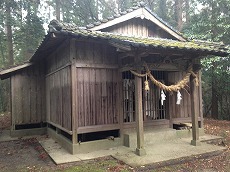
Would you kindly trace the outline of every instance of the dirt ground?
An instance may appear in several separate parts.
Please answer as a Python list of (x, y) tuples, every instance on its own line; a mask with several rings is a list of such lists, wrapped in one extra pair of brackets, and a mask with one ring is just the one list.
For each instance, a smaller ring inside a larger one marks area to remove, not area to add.
[[(218, 143), (229, 148), (229, 149), (220, 155), (203, 159), (197, 158), (191, 161), (184, 163), (161, 167), (159, 165), (142, 167), (136, 168), (134, 169), (123, 163), (111, 157), (106, 157), (88, 161), (56, 165), (54, 163), (45, 151), (38, 142), (36, 138), (25, 139), (21, 139), (14, 141), (0, 142), (0, 171), (6, 172), (13, 171), (18, 171), (23, 172), (27, 171), (31, 172), (38, 171), (64, 171), (69, 172), (74, 171), (78, 172), (101, 171), (106, 171), (123, 172), (130, 171), (137, 172), (135, 171), (169, 172), (173, 171), (184, 172), (202, 171), (213, 172), (221, 171), (226, 172), (230, 172), (230, 121), (221, 121), (209, 119), (205, 119), (204, 123), (205, 125), (205, 132), (209, 134), (218, 135), (224, 137), (223, 143)], [(0, 113), (0, 132), (4, 129), (9, 128), (10, 124), (10, 114), (2, 115)], [(39, 136), (42, 137), (48, 137), (46, 136)]]
[(11, 116), (9, 112), (5, 113), (0, 113), (0, 131), (3, 129), (9, 129), (11, 125)]

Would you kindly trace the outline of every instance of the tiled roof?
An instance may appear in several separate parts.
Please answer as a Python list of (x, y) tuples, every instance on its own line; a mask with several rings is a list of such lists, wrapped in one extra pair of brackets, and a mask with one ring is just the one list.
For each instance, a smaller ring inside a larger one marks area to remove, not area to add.
[(196, 40), (186, 41), (185, 42), (168, 39), (157, 38), (151, 37), (142, 37), (126, 36), (124, 35), (105, 32), (96, 31), (92, 31), (88, 30), (85, 28), (78, 27), (75, 25), (63, 23), (59, 23), (58, 21), (54, 20), (50, 22), (49, 28), (50, 26), (50, 32), (57, 32), (55, 33), (61, 32), (59, 33), (64, 32), (76, 37), (81, 37), (97, 39), (102, 39), (111, 41), (128, 46), (135, 47), (145, 47), (156, 48), (177, 49), (193, 51), (202, 52), (206, 52), (206, 54), (211, 54), (216, 55), (225, 56), (228, 54), (229, 48), (228, 48), (222, 43), (218, 43), (203, 41)]

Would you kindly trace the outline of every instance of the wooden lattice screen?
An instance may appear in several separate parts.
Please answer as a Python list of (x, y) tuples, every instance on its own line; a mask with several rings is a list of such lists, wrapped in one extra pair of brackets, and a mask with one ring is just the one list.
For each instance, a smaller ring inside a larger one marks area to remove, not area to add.
[[(152, 120), (165, 119), (166, 117), (166, 102), (165, 100), (163, 105), (161, 105), (161, 90), (152, 83), (149, 81), (150, 90), (145, 92), (144, 88), (144, 84), (145, 78), (143, 78), (143, 107), (143, 114), (144, 120)], [(124, 71), (122, 75), (123, 79), (123, 108), (124, 122), (134, 122), (135, 120), (135, 86), (134, 75), (130, 73), (132, 72), (126, 71), (125, 73)], [(162, 82), (165, 82), (166, 74), (165, 72), (161, 71), (152, 71), (152, 73), (154, 77)]]

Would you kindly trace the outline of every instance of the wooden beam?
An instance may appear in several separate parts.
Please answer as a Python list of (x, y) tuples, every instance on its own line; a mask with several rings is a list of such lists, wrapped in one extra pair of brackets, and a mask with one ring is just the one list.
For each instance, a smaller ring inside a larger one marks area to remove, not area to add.
[(65, 68), (70, 66), (72, 64), (68, 63), (59, 68), (55, 70), (54, 71), (47, 74), (46, 75), (45, 77), (47, 77), (54, 74), (63, 69), (65, 69)]
[(96, 69), (94, 68), (101, 69), (118, 69), (119, 68), (118, 65), (104, 64), (96, 64), (82, 63), (76, 63), (76, 68), (91, 68)]
[[(162, 126), (160, 127), (165, 126), (168, 128), (169, 122), (169, 120), (167, 119), (159, 119), (157, 120), (144, 121), (144, 128), (155, 127)], [(125, 122), (127, 123), (123, 123), (123, 128), (126, 129), (131, 129), (129, 128), (133, 129), (136, 128), (137, 124), (136, 126), (136, 122)]]
[(98, 125), (90, 126), (80, 127), (77, 129), (77, 133), (80, 134), (89, 133), (93, 132), (102, 131), (115, 130), (120, 128), (120, 125), (118, 124), (110, 124), (106, 125)]
[[(181, 70), (172, 64), (166, 64), (162, 63), (160, 64), (161, 63), (156, 64), (158, 63), (152, 64), (154, 63), (150, 64), (148, 62), (148, 66), (150, 70), (165, 71), (181, 71)], [(131, 66), (126, 65), (128, 66), (121, 67), (119, 70), (122, 72), (132, 70), (134, 70), (135, 66), (134, 68), (134, 65), (129, 65)], [(144, 67), (143, 69), (145, 70)]]
[(50, 121), (47, 121), (47, 123), (52, 125), (57, 128), (71, 135), (73, 134), (73, 132), (68, 130), (68, 129), (65, 128), (58, 124), (56, 124)]
[(198, 93), (197, 89), (198, 89), (195, 83), (195, 77), (191, 75), (190, 78), (190, 90), (191, 106), (191, 110), (192, 126), (192, 138), (191, 143), (193, 146), (197, 146), (200, 145), (199, 138), (199, 128), (198, 123), (199, 107), (197, 102), (198, 100), (198, 95), (199, 97)]
[[(143, 117), (142, 100), (142, 78), (135, 76), (135, 114), (136, 118), (137, 132), (137, 143), (136, 154), (140, 156), (146, 155), (146, 152), (144, 148), (144, 134), (143, 121)], [(137, 58), (136, 56), (135, 60), (137, 63), (141, 61), (140, 56), (139, 58), (137, 53)], [(141, 73), (141, 69), (138, 69), (137, 72), (140, 73)]]
[[(180, 118), (172, 118), (172, 123), (181, 123), (192, 122), (191, 117), (184, 117)], [(199, 116), (198, 119), (198, 121), (201, 121), (202, 120)]]

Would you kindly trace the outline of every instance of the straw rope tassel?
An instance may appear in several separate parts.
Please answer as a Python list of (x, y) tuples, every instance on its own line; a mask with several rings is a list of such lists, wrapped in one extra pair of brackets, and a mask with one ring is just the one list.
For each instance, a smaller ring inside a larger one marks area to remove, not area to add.
[(147, 73), (146, 75), (146, 80), (144, 82), (145, 87), (145, 91), (149, 91), (150, 90), (149, 83), (147, 79)]

